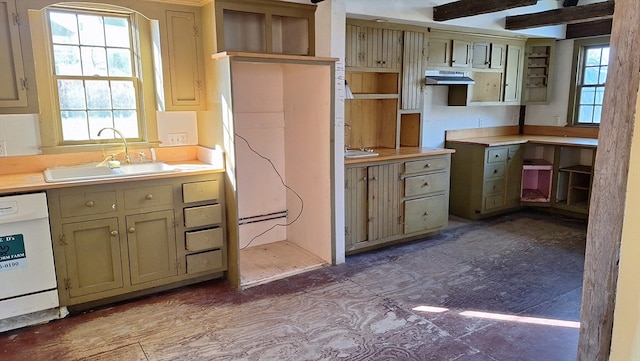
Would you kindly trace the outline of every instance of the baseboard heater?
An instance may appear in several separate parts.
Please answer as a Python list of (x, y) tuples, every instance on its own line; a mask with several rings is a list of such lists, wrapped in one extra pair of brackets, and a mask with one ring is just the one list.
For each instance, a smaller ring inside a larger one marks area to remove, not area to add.
[(284, 218), (288, 217), (288, 210), (253, 216), (245, 217), (239, 219), (238, 224), (241, 225), (254, 223), (266, 221), (275, 219)]

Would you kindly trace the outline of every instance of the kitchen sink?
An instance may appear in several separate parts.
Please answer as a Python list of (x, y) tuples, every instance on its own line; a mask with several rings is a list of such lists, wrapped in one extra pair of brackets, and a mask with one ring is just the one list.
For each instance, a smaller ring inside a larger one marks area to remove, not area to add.
[(378, 156), (379, 154), (378, 153), (371, 150), (365, 149), (347, 149), (349, 150), (345, 150), (344, 154), (345, 158), (352, 158), (371, 157)]
[(54, 183), (57, 182), (69, 182), (89, 180), (111, 179), (130, 176), (147, 175), (176, 172), (180, 169), (164, 163), (158, 162), (152, 163), (126, 164), (113, 168), (102, 166), (98, 163), (93, 163), (74, 166), (64, 166), (51, 168), (47, 168), (43, 173), (46, 182)]

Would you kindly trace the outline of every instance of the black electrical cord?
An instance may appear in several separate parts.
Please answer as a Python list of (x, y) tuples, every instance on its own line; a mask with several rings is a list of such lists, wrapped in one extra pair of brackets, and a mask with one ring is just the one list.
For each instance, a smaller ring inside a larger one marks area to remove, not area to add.
[(252, 147), (248, 140), (235, 132), (235, 136), (243, 140), (251, 151), (261, 158), (267, 161), (271, 166), (280, 179), (281, 182), (284, 187), (294, 193), (301, 203), (301, 207), (299, 212), (296, 216), (291, 222), (285, 223), (279, 223), (275, 224), (269, 228), (255, 236), (243, 247), (240, 248), (241, 251), (249, 247), (254, 241), (254, 240), (270, 231), (276, 227), (281, 226), (288, 226), (294, 224), (300, 217), (303, 212), (304, 208), (304, 202), (301, 196), (293, 189), (285, 183), (283, 178), (271, 160), (261, 154)]

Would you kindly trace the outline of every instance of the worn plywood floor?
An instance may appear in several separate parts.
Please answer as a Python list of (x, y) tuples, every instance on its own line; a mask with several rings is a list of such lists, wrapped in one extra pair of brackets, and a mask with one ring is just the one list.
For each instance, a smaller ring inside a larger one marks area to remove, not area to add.
[(208, 282), (39, 325), (0, 334), (0, 360), (445, 360), (576, 360), (586, 223), (530, 212), (521, 212), (475, 223), (453, 218), (449, 228), (436, 237), (348, 257), (346, 264), (319, 269), (244, 290), (235, 290), (223, 281)]

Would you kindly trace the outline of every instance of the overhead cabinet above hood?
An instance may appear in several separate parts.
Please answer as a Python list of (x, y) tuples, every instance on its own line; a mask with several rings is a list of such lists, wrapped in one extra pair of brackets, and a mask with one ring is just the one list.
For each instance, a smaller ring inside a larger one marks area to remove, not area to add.
[(469, 77), (468, 73), (456, 71), (448, 71), (426, 70), (425, 73), (425, 85), (456, 85), (475, 84), (475, 81)]

